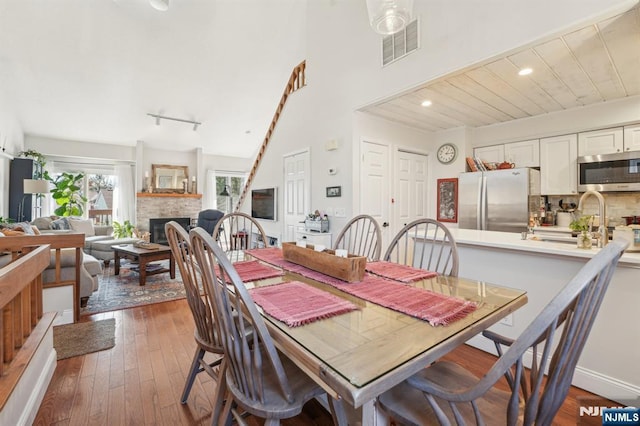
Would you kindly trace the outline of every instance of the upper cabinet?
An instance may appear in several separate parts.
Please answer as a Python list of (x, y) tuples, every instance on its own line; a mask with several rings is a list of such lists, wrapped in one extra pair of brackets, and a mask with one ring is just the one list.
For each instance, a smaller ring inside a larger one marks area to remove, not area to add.
[(539, 140), (537, 139), (518, 142), (504, 144), (504, 156), (505, 160), (515, 165), (515, 167), (540, 167), (540, 155)]
[(479, 159), (486, 163), (502, 163), (505, 159), (505, 154), (504, 145), (494, 145), (492, 146), (474, 148), (474, 157)]
[(623, 135), (623, 130), (622, 126), (617, 128), (605, 129), (580, 133), (578, 135), (578, 156), (598, 155), (623, 152), (624, 148)]
[(541, 193), (544, 195), (565, 195), (577, 193), (577, 134), (565, 135), (540, 139), (540, 159)]
[(640, 151), (640, 125), (635, 125), (631, 126), (624, 126), (624, 151)]

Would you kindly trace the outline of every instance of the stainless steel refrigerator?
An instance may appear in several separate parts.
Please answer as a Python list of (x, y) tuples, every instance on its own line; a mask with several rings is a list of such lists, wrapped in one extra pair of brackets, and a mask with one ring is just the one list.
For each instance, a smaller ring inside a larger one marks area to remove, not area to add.
[(459, 228), (511, 232), (519, 232), (527, 230), (530, 214), (538, 214), (540, 206), (540, 173), (537, 169), (525, 168), (510, 169), (480, 172), (463, 173), (459, 175), (458, 184), (458, 202)]

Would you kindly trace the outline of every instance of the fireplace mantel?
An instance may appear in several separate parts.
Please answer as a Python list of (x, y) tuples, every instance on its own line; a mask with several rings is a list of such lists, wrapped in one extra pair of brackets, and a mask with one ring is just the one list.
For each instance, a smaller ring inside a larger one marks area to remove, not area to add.
[(195, 194), (173, 193), (156, 193), (138, 192), (136, 197), (143, 198), (145, 197), (150, 198), (169, 198), (167, 197), (176, 198), (194, 198), (201, 199), (203, 194)]

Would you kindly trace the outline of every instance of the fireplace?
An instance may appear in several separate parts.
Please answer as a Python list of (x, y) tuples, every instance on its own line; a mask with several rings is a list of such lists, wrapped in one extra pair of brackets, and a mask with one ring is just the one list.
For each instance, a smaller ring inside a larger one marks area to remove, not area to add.
[(186, 230), (188, 230), (190, 223), (190, 218), (186, 217), (176, 217), (172, 218), (153, 218), (149, 219), (150, 241), (156, 243), (160, 244), (167, 245), (168, 243), (165, 232), (165, 225), (167, 222), (174, 221), (178, 223)]

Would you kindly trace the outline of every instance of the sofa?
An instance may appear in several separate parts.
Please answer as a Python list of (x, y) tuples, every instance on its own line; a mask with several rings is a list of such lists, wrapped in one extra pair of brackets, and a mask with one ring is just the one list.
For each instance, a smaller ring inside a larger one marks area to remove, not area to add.
[[(76, 268), (75, 270), (76, 248), (60, 248), (60, 276), (56, 278), (56, 250), (51, 249), (50, 262), (42, 276), (44, 285), (68, 281), (75, 281)], [(99, 282), (99, 276), (102, 272), (102, 264), (94, 257), (85, 253), (81, 252), (81, 261), (79, 291), (80, 305), (85, 306), (87, 301), (94, 291), (98, 290)], [(11, 262), (12, 254), (9, 251), (5, 252), (0, 252), (0, 268)], [(2, 238), (11, 238), (11, 236), (35, 236), (35, 233), (24, 233), (11, 235)], [(53, 240), (41, 241), (39, 238), (38, 244), (43, 243), (50, 244)], [(4, 235), (9, 233), (2, 230)]]
[(114, 257), (113, 254), (112, 246), (118, 244), (131, 244), (140, 240), (137, 238), (112, 238), (113, 229), (110, 225), (94, 225), (92, 219), (86, 219), (70, 217), (61, 217), (51, 216), (37, 218), (31, 223), (39, 229), (42, 234), (55, 233), (78, 232), (85, 234), (85, 238), (84, 253), (102, 261), (106, 267)]

